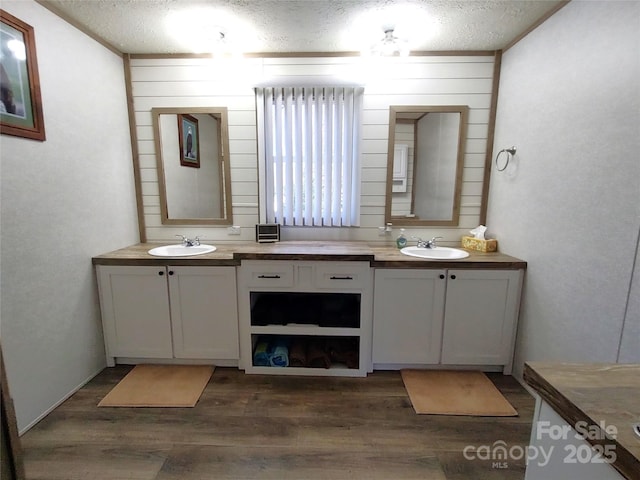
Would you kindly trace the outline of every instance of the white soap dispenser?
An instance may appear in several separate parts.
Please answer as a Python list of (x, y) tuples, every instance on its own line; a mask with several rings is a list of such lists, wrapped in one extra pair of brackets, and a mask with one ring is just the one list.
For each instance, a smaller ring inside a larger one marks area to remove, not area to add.
[(404, 234), (405, 230), (406, 229), (401, 229), (400, 231), (400, 235), (398, 236), (396, 240), (396, 244), (398, 249), (401, 249), (407, 246), (407, 240)]

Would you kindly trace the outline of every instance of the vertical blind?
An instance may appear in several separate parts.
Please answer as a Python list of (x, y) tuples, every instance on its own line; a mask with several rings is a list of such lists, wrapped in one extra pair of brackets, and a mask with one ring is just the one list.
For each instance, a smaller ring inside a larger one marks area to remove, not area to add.
[(256, 89), (258, 113), (259, 145), (263, 166), (266, 221), (285, 225), (332, 226), (359, 226), (360, 215), (360, 133), (363, 87), (271, 87)]

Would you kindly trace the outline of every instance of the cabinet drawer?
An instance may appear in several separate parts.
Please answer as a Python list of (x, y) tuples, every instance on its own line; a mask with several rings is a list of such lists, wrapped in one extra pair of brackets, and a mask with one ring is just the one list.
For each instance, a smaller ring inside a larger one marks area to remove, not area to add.
[(258, 287), (292, 287), (294, 284), (293, 265), (279, 262), (271, 262), (267, 263), (243, 265), (244, 274), (244, 278), (247, 286)]
[(337, 263), (332, 262), (325, 264), (318, 264), (315, 268), (315, 286), (319, 288), (344, 289), (361, 289), (366, 287), (370, 280), (370, 269), (368, 264), (361, 264), (353, 262)]

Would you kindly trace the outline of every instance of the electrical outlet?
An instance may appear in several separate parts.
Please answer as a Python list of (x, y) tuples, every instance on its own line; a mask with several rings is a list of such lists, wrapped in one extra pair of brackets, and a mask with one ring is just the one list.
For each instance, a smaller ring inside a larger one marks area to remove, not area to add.
[(239, 226), (234, 225), (229, 227), (228, 228), (228, 235), (240, 235), (241, 233), (241, 227)]

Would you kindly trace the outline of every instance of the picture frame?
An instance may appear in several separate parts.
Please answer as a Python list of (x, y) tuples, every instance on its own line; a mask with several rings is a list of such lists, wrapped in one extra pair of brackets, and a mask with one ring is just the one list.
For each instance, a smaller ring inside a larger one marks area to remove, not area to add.
[(198, 119), (191, 115), (185, 114), (177, 114), (179, 141), (180, 155), (180, 162), (182, 166), (200, 168), (199, 142)]
[(45, 133), (40, 83), (37, 62), (34, 28), (5, 11), (0, 9), (0, 113), (0, 133), (41, 141), (46, 140)]

